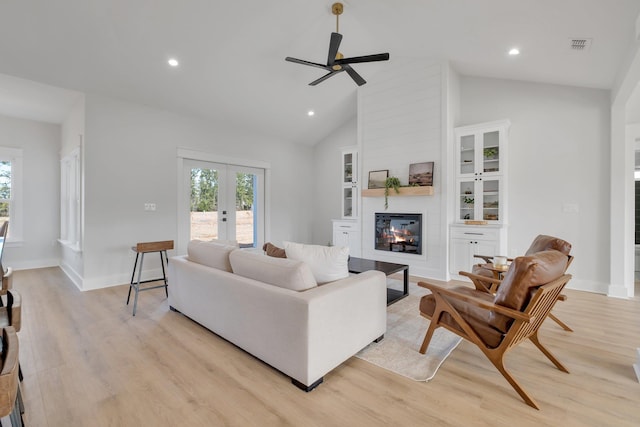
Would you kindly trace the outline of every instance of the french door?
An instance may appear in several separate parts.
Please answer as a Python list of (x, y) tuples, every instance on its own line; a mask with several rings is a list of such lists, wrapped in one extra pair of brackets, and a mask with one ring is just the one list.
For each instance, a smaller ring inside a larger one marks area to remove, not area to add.
[(264, 240), (264, 169), (203, 161), (183, 159), (183, 186), (181, 206), (181, 228), (180, 237), (183, 241), (185, 249), (188, 241), (193, 239), (206, 240), (215, 239), (237, 241), (241, 247), (258, 247)]

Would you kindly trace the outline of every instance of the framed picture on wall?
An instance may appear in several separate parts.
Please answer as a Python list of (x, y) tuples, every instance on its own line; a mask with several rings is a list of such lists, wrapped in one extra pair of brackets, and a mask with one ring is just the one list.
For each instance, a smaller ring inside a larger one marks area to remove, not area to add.
[(410, 186), (412, 185), (425, 186), (433, 186), (433, 176), (434, 162), (424, 162), (420, 163), (410, 164), (409, 173), (409, 177), (408, 181)]
[(385, 188), (385, 182), (388, 176), (388, 170), (379, 170), (377, 171), (370, 171), (369, 174), (368, 185), (368, 189)]

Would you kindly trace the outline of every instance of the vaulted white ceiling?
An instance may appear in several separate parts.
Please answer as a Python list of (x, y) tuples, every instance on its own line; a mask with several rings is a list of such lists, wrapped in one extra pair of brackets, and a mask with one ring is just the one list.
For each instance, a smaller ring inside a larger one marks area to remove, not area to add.
[[(355, 114), (357, 86), (344, 72), (314, 87), (307, 86), (325, 71), (283, 61), (287, 55), (315, 62), (326, 62), (330, 32), (335, 31), (335, 18), (330, 12), (332, 1), (265, 0), (0, 0), (0, 73), (76, 91), (109, 95), (182, 113), (233, 123), (294, 142), (312, 145)], [(392, 61), (405, 58), (434, 58), (446, 60), (461, 74), (610, 89), (636, 42), (634, 25), (640, 10), (640, 0), (345, 0), (345, 12), (340, 18), (340, 31), (344, 36), (340, 51), (349, 57), (389, 51)], [(11, 110), (7, 85), (18, 80), (4, 77), (0, 82), (0, 114)], [(367, 81), (373, 82), (384, 63), (353, 65)], [(572, 51), (568, 45), (571, 38), (592, 38), (592, 46), (585, 52)], [(180, 67), (170, 69), (166, 62), (172, 56), (180, 60)], [(507, 56), (507, 51), (516, 45), (522, 52), (518, 57)], [(315, 117), (306, 116), (309, 109), (315, 110)]]

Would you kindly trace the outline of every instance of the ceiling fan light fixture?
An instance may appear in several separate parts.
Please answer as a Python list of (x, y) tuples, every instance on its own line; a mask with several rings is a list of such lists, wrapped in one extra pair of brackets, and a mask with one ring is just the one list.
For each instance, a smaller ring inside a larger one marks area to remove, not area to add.
[(520, 50), (517, 48), (511, 48), (508, 52), (509, 55), (512, 56), (516, 56), (520, 54)]
[(178, 60), (174, 58), (169, 58), (167, 62), (171, 67), (177, 67), (179, 65), (179, 61)]
[(326, 64), (307, 61), (291, 57), (285, 57), (286, 61), (319, 68), (324, 69), (328, 73), (308, 84), (314, 86), (334, 75), (344, 71), (349, 75), (359, 87), (367, 83), (349, 64), (383, 61), (389, 60), (389, 53), (385, 53), (345, 58), (343, 54), (338, 51), (343, 36), (339, 32), (339, 16), (343, 11), (343, 3), (334, 3), (332, 6), (332, 12), (336, 17), (336, 31), (331, 33), (328, 57)]
[(315, 115), (315, 112), (313, 110), (309, 110), (307, 113), (308, 116), (311, 117)]

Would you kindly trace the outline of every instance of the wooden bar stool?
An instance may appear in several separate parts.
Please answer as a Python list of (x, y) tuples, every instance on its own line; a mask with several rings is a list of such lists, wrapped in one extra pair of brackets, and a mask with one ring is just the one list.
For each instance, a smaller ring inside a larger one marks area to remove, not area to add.
[[(132, 274), (127, 300), (127, 306), (129, 303), (132, 287), (135, 292), (133, 311), (133, 317), (136, 313), (138, 297), (139, 292), (159, 288), (164, 286), (166, 295), (168, 296), (167, 281), (165, 266), (165, 262), (168, 263), (167, 250), (174, 249), (174, 240), (167, 241), (145, 242), (136, 243), (138, 244), (131, 249), (136, 253), (136, 257)], [(154, 252), (158, 252), (160, 255), (163, 277), (154, 279), (141, 280), (142, 275), (143, 263), (145, 254)], [(150, 286), (142, 288), (139, 286), (144, 283), (161, 281), (162, 280), (163, 284), (155, 286)], [(138, 270), (138, 276), (135, 281), (136, 270), (136, 266)], [(138, 258), (140, 258), (140, 262), (138, 266)]]

